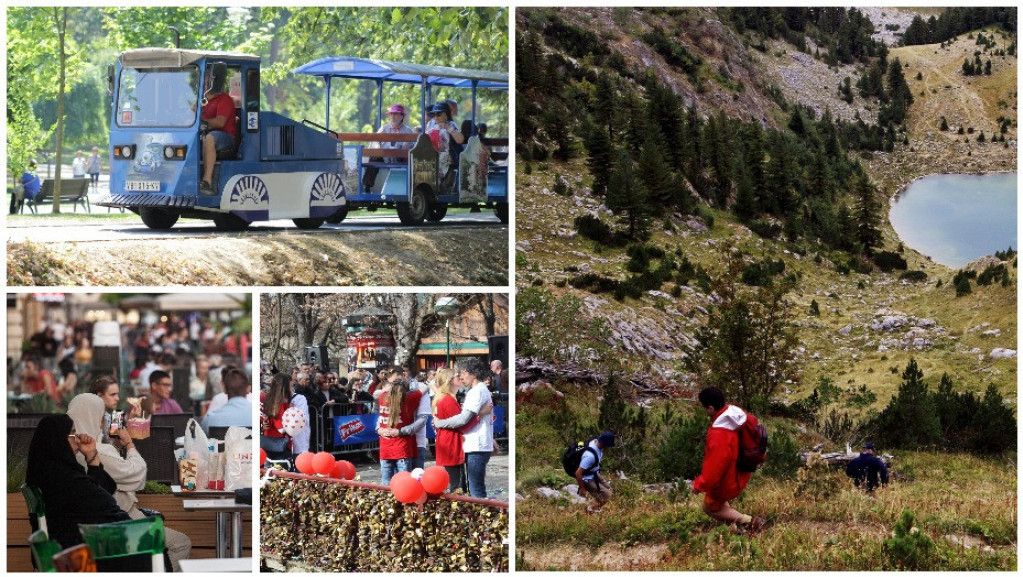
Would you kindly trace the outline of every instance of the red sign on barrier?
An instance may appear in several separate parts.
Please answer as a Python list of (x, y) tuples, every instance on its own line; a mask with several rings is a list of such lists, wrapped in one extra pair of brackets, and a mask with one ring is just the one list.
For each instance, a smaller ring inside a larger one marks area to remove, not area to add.
[(347, 441), (347, 439), (366, 430), (366, 427), (361, 420), (353, 420), (341, 425), (338, 429), (342, 441)]

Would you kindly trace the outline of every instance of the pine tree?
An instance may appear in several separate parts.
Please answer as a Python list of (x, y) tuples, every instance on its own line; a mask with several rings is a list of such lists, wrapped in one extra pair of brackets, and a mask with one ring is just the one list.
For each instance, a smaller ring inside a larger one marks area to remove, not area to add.
[(606, 130), (609, 142), (614, 140), (614, 131), (615, 115), (617, 108), (617, 101), (616, 88), (610, 72), (602, 71), (598, 77), (594, 92), (593, 113), (594, 120), (598, 125)]
[(747, 163), (743, 157), (740, 156), (735, 158), (735, 164), (734, 171), (736, 175), (736, 197), (733, 209), (736, 215), (744, 222), (749, 222), (755, 217), (758, 212), (756, 200), (756, 191), (752, 175)]
[(873, 250), (881, 245), (882, 237), (880, 226), (881, 219), (880, 210), (880, 204), (875, 198), (877, 193), (876, 188), (865, 174), (861, 174), (855, 179), (853, 192), (857, 201), (855, 220), (856, 224), (856, 240), (865, 255), (869, 256), (873, 254)]
[(654, 133), (648, 131), (648, 137), (639, 155), (638, 168), (638, 175), (642, 182), (647, 193), (648, 203), (662, 213), (667, 209), (674, 208), (677, 204), (674, 199), (676, 192), (675, 179), (664, 158), (663, 147), (660, 141)]
[(628, 153), (624, 151), (620, 151), (617, 156), (618, 160), (612, 172), (605, 199), (605, 205), (615, 214), (621, 217), (628, 227), (628, 235), (632, 238), (643, 238), (648, 233), (650, 224), (649, 219), (652, 211), (648, 203), (647, 191), (642, 180), (635, 172), (632, 161)]
[(940, 130), (943, 131), (948, 131), (949, 129), (948, 122), (947, 124), (947, 119), (943, 116), (941, 117), (941, 121)]
[(902, 376), (902, 380), (897, 393), (886, 408), (880, 413), (872, 423), (877, 438), (887, 446), (908, 449), (918, 449), (933, 446), (939, 443), (942, 438), (941, 424), (933, 396), (929, 393), (927, 385), (923, 379), (923, 373), (919, 368), (915, 360), (911, 358)]
[(602, 196), (606, 193), (613, 166), (614, 153), (610, 137), (604, 127), (598, 124), (590, 125), (584, 144), (587, 150), (587, 165), (593, 178), (592, 193), (598, 196)]

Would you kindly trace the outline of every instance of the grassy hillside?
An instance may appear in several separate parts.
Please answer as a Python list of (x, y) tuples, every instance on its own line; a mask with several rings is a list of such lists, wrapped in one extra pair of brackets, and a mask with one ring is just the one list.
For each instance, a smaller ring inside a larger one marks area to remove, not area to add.
[[(991, 355), (997, 349), (1017, 349), (1017, 269), (1015, 256), (979, 259), (966, 267), (979, 273), (992, 264), (1007, 266), (1008, 284), (972, 285), (972, 293), (956, 297), (953, 271), (902, 245), (886, 217), (881, 219), (882, 249), (904, 257), (916, 280), (880, 271), (856, 272), (864, 260), (807, 236), (764, 238), (731, 211), (737, 203), (737, 184), (725, 202), (707, 197), (688, 173), (677, 184), (700, 203), (696, 211), (656, 210), (645, 246), (658, 250), (645, 273), (684, 260), (701, 273), (681, 281), (679, 274), (637, 297), (618, 297), (606, 287), (638, 278), (626, 243), (602, 243), (584, 238), (574, 220), (592, 216), (620, 231), (625, 227), (596, 194), (582, 141), (586, 121), (567, 127), (579, 147), (568, 161), (535, 154), (558, 127), (540, 97), (523, 106), (531, 115), (530, 153), (517, 161), (517, 278), (520, 320), (528, 318), (530, 337), (548, 329), (547, 349), (578, 360), (597, 373), (646, 383), (624, 391), (628, 407), (647, 407), (639, 433), (607, 456), (617, 497), (601, 514), (591, 516), (569, 497), (546, 499), (536, 491), (573, 484), (558, 463), (565, 445), (603, 429), (597, 411), (603, 392), (574, 382), (567, 369), (550, 379), (564, 400), (551, 393), (518, 397), (517, 420), (517, 547), (519, 570), (876, 570), (901, 568), (908, 560), (885, 554), (885, 543), (905, 510), (916, 516), (915, 528), (935, 542), (916, 568), (937, 570), (1016, 569), (1016, 453), (990, 458), (934, 452), (893, 451), (894, 483), (872, 497), (853, 491), (841, 471), (794, 472), (793, 454), (820, 444), (832, 452), (862, 438), (819, 414), (796, 422), (791, 405), (818, 393), (830, 395), (830, 408), (862, 424), (889, 404), (911, 359), (916, 362), (932, 392), (946, 373), (959, 391), (982, 393), (993, 384), (1013, 410), (1017, 402), (1017, 359)], [(809, 36), (803, 52), (789, 41), (733, 30), (725, 12), (714, 9), (616, 9), (574, 9), (519, 10), (519, 24), (543, 37), (543, 51), (565, 71), (563, 88), (580, 116), (591, 114), (602, 61), (622, 75), (622, 85), (644, 98), (647, 90), (630, 70), (651, 71), (703, 120), (719, 114), (785, 132), (797, 103), (819, 117), (826, 110), (845, 123), (875, 122), (880, 110), (878, 98), (841, 99), (838, 82), (867, 74), (869, 61), (829, 65)], [(774, 414), (763, 415), (772, 434), (772, 470), (757, 473), (737, 508), (770, 519), (774, 526), (754, 539), (732, 535), (700, 512), (700, 501), (676, 481), (688, 477), (705, 426), (689, 401), (705, 376), (682, 368), (685, 352), (720, 300), (705, 278), (719, 279), (735, 254), (748, 266), (771, 260), (797, 281), (790, 294), (802, 371), (777, 390)], [(917, 177), (942, 172), (1016, 170), (1016, 56), (992, 57), (992, 75), (965, 77), (957, 71), (978, 46), (965, 34), (943, 45), (892, 47), (887, 58), (899, 58), (914, 99), (892, 148), (846, 150), (876, 186), (882, 203)], [(868, 9), (879, 37), (890, 39), (917, 13), (930, 16), (935, 10)], [(572, 304), (588, 324), (530, 315), (538, 294)], [(673, 66), (648, 42), (659, 28), (676, 42), (674, 57), (699, 66)], [(1005, 133), (1008, 146), (989, 142), (1000, 116), (1012, 119)], [(984, 31), (1001, 48), (1015, 42), (1015, 36), (992, 28)], [(573, 49), (570, 38), (577, 37), (600, 54)], [(560, 22), (561, 32), (540, 31), (544, 22)], [(943, 115), (952, 130), (938, 130)], [(782, 217), (765, 216), (780, 228)], [(856, 205), (847, 188), (843, 201)]]
[[(517, 492), (526, 498), (516, 503), (516, 547), (518, 570), (880, 570), (897, 568), (897, 561), (882, 554), (883, 543), (905, 509), (914, 513), (918, 530), (933, 540), (936, 546), (919, 568), (934, 570), (1014, 570), (1016, 566), (1016, 471), (1011, 461), (921, 452), (893, 452), (892, 483), (872, 496), (854, 490), (841, 471), (818, 472), (806, 480), (780, 478), (757, 471), (742, 497), (733, 504), (745, 513), (767, 517), (773, 525), (754, 539), (733, 535), (701, 512), (702, 498), (670, 484), (649, 484), (640, 473), (622, 479), (614, 473), (634, 458), (639, 447), (626, 445), (609, 450), (604, 458), (616, 496), (599, 515), (586, 514), (582, 505), (539, 497), (537, 487), (559, 488), (573, 483), (560, 467), (559, 457), (564, 448), (564, 411), (568, 411), (581, 426), (594, 426), (597, 417), (591, 392), (567, 386), (565, 407), (535, 398), (519, 405), (517, 419)], [(798, 425), (783, 419), (767, 419), (772, 435), (793, 434), (801, 444), (814, 442), (813, 434), (801, 433)], [(657, 439), (662, 431), (656, 424), (665, 403), (653, 403), (649, 412), (651, 436)], [(690, 403), (673, 404), (673, 410), (687, 414), (698, 414)], [(829, 487), (835, 492), (822, 498)]]

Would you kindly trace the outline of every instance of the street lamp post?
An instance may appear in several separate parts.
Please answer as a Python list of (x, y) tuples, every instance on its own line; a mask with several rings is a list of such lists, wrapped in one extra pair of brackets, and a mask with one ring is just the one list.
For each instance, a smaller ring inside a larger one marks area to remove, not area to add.
[(434, 307), (436, 314), (445, 319), (446, 337), (446, 367), (450, 368), (451, 349), (450, 328), (450, 319), (458, 313), (459, 309), (459, 301), (454, 297), (448, 296), (438, 298)]

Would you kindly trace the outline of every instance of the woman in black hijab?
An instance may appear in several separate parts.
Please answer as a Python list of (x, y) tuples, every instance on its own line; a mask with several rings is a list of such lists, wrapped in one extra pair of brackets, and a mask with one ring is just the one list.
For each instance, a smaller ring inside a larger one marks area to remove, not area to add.
[[(48, 415), (41, 420), (33, 436), (29, 450), (26, 483), (40, 489), (45, 506), (50, 537), (65, 548), (84, 542), (77, 525), (127, 521), (131, 518), (120, 508), (112, 495), (117, 485), (100, 464), (95, 440), (88, 436), (75, 434), (72, 419), (64, 414)], [(75, 456), (80, 451), (88, 462), (87, 471), (83, 471)]]

